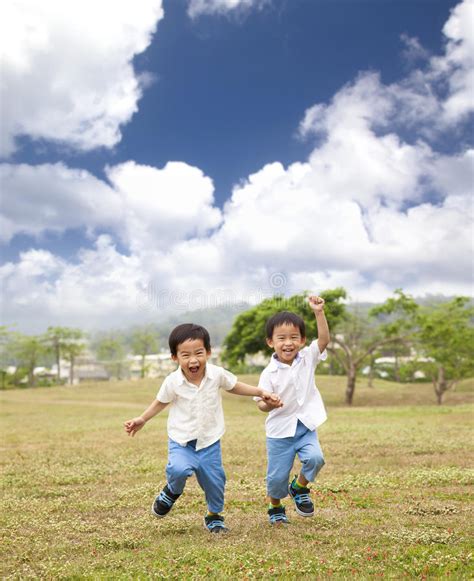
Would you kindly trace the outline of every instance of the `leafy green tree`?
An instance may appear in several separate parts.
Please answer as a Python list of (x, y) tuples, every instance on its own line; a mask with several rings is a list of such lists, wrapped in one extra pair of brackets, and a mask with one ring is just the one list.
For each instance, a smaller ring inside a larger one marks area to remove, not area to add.
[[(315, 317), (307, 303), (307, 298), (310, 293), (303, 293), (288, 298), (277, 296), (266, 299), (254, 307), (240, 314), (235, 319), (231, 331), (226, 337), (223, 345), (224, 349), (222, 357), (231, 367), (235, 367), (244, 362), (246, 355), (262, 351), (271, 355), (271, 350), (266, 344), (265, 326), (267, 319), (277, 312), (285, 310), (294, 312), (304, 319), (306, 327), (306, 333), (308, 337), (317, 337), (317, 329)], [(346, 296), (346, 292), (342, 287), (322, 292), (320, 296), (326, 300), (325, 311), (330, 330), (336, 326), (346, 315), (344, 300)]]
[(79, 339), (74, 342), (72, 340), (63, 346), (63, 352), (64, 358), (68, 361), (70, 365), (69, 378), (69, 383), (72, 385), (74, 382), (74, 370), (76, 358), (83, 354), (85, 350), (86, 346), (84, 342), (81, 342)]
[(85, 335), (80, 329), (64, 327), (55, 327), (49, 326), (44, 337), (44, 341), (50, 353), (51, 351), (54, 355), (57, 368), (57, 384), (61, 383), (61, 357), (65, 355), (65, 351), (69, 349), (69, 357), (71, 357), (71, 353), (76, 349), (72, 346), (82, 341)]
[(131, 344), (133, 353), (141, 356), (141, 377), (144, 378), (146, 374), (146, 367), (145, 363), (147, 355), (157, 351), (158, 349), (158, 334), (151, 326), (147, 326), (134, 330), (131, 340)]
[(8, 357), (8, 345), (11, 338), (11, 333), (6, 326), (0, 326), (0, 363), (1, 385), (1, 389), (5, 389), (8, 381), (7, 373)]
[(352, 405), (356, 385), (357, 375), (362, 367), (375, 352), (393, 344), (404, 342), (410, 330), (414, 331), (414, 322), (416, 318), (417, 305), (412, 298), (404, 294), (402, 290), (397, 290), (394, 297), (389, 298), (384, 304), (371, 310), (367, 316), (354, 312), (350, 313), (336, 330), (331, 332), (331, 344), (329, 350), (341, 364), (345, 370), (347, 378), (345, 400), (348, 405)]
[(38, 366), (40, 359), (46, 354), (46, 349), (43, 341), (43, 337), (39, 336), (26, 336), (19, 333), (15, 333), (11, 346), (11, 352), (16, 361), (17, 367), (25, 370), (27, 377), (28, 386), (34, 387), (36, 383), (36, 378), (34, 374), (34, 369)]
[(110, 374), (120, 380), (123, 378), (125, 354), (125, 350), (122, 337), (110, 334), (99, 340), (96, 348), (98, 357), (104, 365)]
[[(379, 332), (386, 338), (396, 338), (396, 340), (384, 344), (383, 346), (374, 357), (379, 356), (394, 357), (393, 378), (396, 382), (401, 382), (399, 359), (402, 357), (410, 355), (414, 335), (418, 322), (419, 304), (409, 295), (404, 293), (400, 288), (394, 291), (395, 296), (387, 299), (384, 303), (373, 308), (369, 312), (369, 316), (377, 318), (380, 322)], [(371, 362), (371, 369), (372, 369), (374, 362)]]
[(418, 334), (420, 354), (433, 360), (422, 363), (423, 367), (432, 380), (438, 404), (442, 404), (444, 394), (455, 386), (459, 380), (474, 375), (474, 328), (473, 324), (474, 308), (467, 297), (457, 297), (451, 301), (424, 310), (420, 313), (419, 320), (420, 329)]

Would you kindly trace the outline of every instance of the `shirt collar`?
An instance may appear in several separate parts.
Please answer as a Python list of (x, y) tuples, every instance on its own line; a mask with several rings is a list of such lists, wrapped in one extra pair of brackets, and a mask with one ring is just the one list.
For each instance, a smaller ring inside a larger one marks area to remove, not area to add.
[[(286, 364), (285, 364), (278, 360), (276, 353), (273, 353), (271, 359), (268, 370), (271, 372), (277, 371), (279, 369), (289, 367), (291, 367)], [(292, 361), (292, 366), (296, 363), (298, 363), (303, 357), (300, 351), (299, 351), (296, 356), (293, 362)]]

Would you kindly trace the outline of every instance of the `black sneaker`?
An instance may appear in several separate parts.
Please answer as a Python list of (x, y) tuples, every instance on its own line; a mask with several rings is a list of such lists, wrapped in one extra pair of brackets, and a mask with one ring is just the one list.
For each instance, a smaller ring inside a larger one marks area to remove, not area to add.
[(210, 533), (219, 534), (228, 532), (228, 529), (224, 525), (224, 517), (220, 515), (207, 515), (204, 519), (204, 525)]
[(275, 508), (268, 509), (268, 515), (270, 524), (273, 525), (290, 524), (286, 514), (284, 506), (274, 507)]
[(314, 515), (314, 505), (311, 499), (310, 494), (310, 489), (306, 487), (298, 488), (294, 486), (297, 478), (296, 475), (288, 488), (289, 493), (293, 500), (295, 504), (295, 508), (297, 513), (301, 516), (305, 517), (309, 517)]
[(166, 516), (173, 506), (175, 502), (179, 497), (181, 495), (176, 495), (171, 492), (167, 484), (155, 499), (151, 509), (151, 513), (155, 516), (159, 518)]

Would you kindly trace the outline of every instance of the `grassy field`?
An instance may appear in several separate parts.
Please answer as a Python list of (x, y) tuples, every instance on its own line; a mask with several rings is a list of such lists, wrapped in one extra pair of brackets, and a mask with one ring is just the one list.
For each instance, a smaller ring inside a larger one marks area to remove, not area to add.
[[(152, 500), (163, 484), (167, 445), (165, 415), (155, 417), (133, 440), (125, 436), (122, 421), (140, 413), (155, 395), (159, 383), (148, 380), (2, 392), (0, 396), (2, 415), (3, 544), (2, 579), (44, 578), (49, 579), (227, 578), (246, 579), (295, 578), (322, 579), (366, 578), (473, 579), (472, 558), (472, 453), (474, 382), (469, 380), (447, 395), (445, 406), (437, 406), (430, 385), (400, 385), (381, 382), (371, 389), (359, 383), (352, 409), (343, 406), (344, 378), (319, 377), (318, 384), (328, 407), (329, 419), (318, 432), (327, 462), (314, 488), (315, 518), (302, 520), (286, 500), (291, 524), (285, 528), (270, 528), (266, 520), (264, 416), (248, 398), (224, 395), (227, 431), (223, 439), (224, 462), (228, 479), (225, 516), (230, 533), (222, 537), (211, 536), (203, 527), (204, 496), (193, 477), (170, 515), (159, 521), (148, 514)], [(255, 376), (241, 378), (250, 382)]]

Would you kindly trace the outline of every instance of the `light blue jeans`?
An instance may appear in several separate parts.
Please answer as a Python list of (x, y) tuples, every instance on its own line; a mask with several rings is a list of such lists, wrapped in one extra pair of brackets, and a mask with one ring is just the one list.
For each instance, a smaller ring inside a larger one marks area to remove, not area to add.
[(301, 473), (309, 482), (313, 482), (316, 476), (323, 466), (325, 462), (316, 432), (308, 429), (299, 419), (294, 437), (274, 438), (267, 437), (267, 495), (276, 499), (285, 498), (288, 494), (289, 476), (297, 454), (302, 464)]
[(196, 451), (196, 440), (188, 442), (186, 446), (182, 446), (169, 438), (168, 449), (168, 463), (166, 469), (166, 474), (168, 486), (173, 494), (181, 494), (185, 488), (186, 480), (194, 473), (200, 486), (204, 492), (209, 512), (220, 513), (224, 506), (224, 491), (226, 478), (222, 463), (220, 440), (210, 446)]

